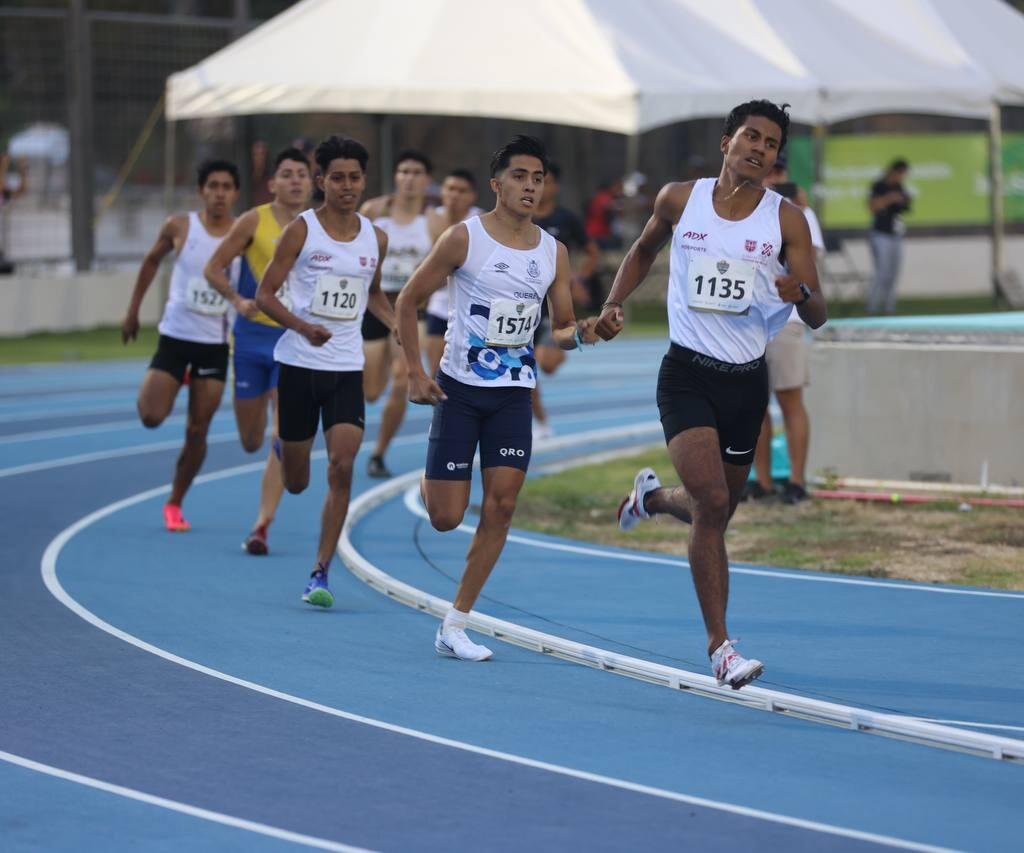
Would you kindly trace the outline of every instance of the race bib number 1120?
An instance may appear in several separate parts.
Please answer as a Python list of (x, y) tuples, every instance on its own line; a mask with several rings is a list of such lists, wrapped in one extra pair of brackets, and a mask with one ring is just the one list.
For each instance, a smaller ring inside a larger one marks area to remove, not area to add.
[(333, 320), (349, 321), (356, 320), (359, 316), (366, 289), (364, 279), (357, 276), (339, 276), (323, 272), (318, 278), (309, 310), (315, 315)]

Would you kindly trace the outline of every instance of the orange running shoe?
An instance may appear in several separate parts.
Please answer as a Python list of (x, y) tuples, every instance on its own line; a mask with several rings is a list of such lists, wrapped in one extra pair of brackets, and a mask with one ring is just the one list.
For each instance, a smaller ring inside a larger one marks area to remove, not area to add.
[(185, 532), (190, 530), (190, 524), (182, 515), (181, 506), (168, 503), (163, 508), (164, 521), (166, 529), (171, 532)]

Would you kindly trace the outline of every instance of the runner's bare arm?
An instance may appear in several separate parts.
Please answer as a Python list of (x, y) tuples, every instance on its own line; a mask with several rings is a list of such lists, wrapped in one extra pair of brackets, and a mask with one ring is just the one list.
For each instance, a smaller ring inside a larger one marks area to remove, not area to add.
[(156, 274), (163, 258), (174, 250), (175, 240), (184, 234), (188, 226), (188, 217), (184, 215), (173, 215), (165, 221), (154, 244), (146, 254), (140, 267), (121, 329), (122, 341), (126, 344), (137, 337), (139, 329), (139, 313), (144, 297)]
[(375, 228), (378, 245), (378, 263), (369, 288), (367, 308), (379, 321), (393, 330), (395, 330), (395, 313), (390, 304), (389, 300), (380, 287), (381, 272), (388, 247), (388, 236), (381, 228)]
[(219, 293), (243, 316), (250, 319), (257, 312), (255, 301), (241, 296), (232, 286), (227, 272), (235, 258), (242, 254), (252, 241), (259, 221), (259, 213), (254, 209), (246, 212), (235, 221), (228, 233), (211, 256), (204, 269), (204, 276), (212, 288)]
[(556, 265), (556, 273), (555, 278), (547, 293), (552, 326), (552, 336), (562, 350), (576, 349), (578, 345), (576, 338), (577, 330), (585, 343), (595, 343), (598, 339), (594, 329), (596, 318), (577, 321), (574, 316), (571, 288), (573, 274), (567, 249), (561, 242), (557, 242)]
[[(820, 288), (817, 271), (814, 261), (814, 250), (806, 217), (800, 209), (789, 201), (784, 201), (780, 207), (780, 222), (786, 261), (790, 274), (776, 278), (776, 285), (780, 297), (786, 302), (801, 303), (796, 307), (800, 317), (813, 329), (820, 328), (827, 320), (827, 307), (824, 295)], [(812, 292), (810, 298), (803, 302), (804, 294), (800, 287), (801, 282)]]
[(691, 193), (694, 182), (682, 183), (671, 183), (664, 186), (657, 196), (653, 213), (640, 236), (628, 251), (620, 266), (611, 290), (602, 309), (596, 328), (599, 336), (607, 341), (614, 337), (623, 329), (624, 317), (622, 305), (631, 293), (643, 282), (659, 252), (670, 238)]
[(392, 195), (388, 194), (366, 200), (361, 206), (359, 212), (363, 215), (372, 220), (385, 215), (391, 202)]
[(405, 353), (409, 372), (409, 398), (412, 403), (433, 404), (445, 397), (439, 386), (425, 372), (422, 365), (417, 323), (417, 306), (446, 283), (447, 277), (465, 262), (468, 250), (468, 232), (465, 225), (460, 223), (445, 231), (401, 291), (396, 306), (398, 334)]
[(285, 227), (278, 242), (272, 259), (265, 270), (256, 292), (255, 302), (258, 307), (273, 320), (286, 328), (294, 330), (305, 337), (315, 346), (322, 346), (331, 337), (331, 333), (323, 325), (307, 323), (289, 311), (278, 299), (277, 294), (287, 278), (305, 242), (307, 234), (306, 221), (299, 216)]

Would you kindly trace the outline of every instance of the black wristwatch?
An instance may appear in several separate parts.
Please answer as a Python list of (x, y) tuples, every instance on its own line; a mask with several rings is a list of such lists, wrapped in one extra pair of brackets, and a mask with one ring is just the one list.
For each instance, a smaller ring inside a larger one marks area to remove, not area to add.
[(800, 291), (802, 295), (802, 298), (794, 304), (798, 306), (807, 302), (812, 297), (812, 292), (808, 285), (802, 282), (801, 281), (798, 285)]

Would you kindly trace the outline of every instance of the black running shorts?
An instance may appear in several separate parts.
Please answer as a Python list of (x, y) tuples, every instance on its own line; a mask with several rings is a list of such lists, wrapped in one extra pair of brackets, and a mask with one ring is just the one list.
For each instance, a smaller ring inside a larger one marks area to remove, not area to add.
[(332, 371), (316, 370), (281, 363), (278, 386), (279, 408), (279, 435), (283, 441), (304, 441), (314, 437), (320, 420), (325, 433), (336, 424), (351, 424), (364, 429), (365, 407), (361, 371)]
[(722, 460), (734, 465), (749, 465), (753, 462), (754, 452), (769, 399), (768, 373), (764, 356), (742, 365), (723, 362), (673, 343), (663, 359), (658, 378), (657, 399), (666, 442), (670, 442), (679, 433), (695, 427), (711, 427), (718, 431)]
[(429, 433), (426, 478), (433, 480), (471, 480), (473, 458), (479, 444), (481, 469), (505, 466), (527, 471), (532, 450), (532, 406), (530, 389), (523, 387), (503, 387), (491, 388), (468, 385), (439, 372), (436, 380), (448, 398), (436, 404)]
[(365, 341), (373, 341), (387, 338), (391, 333), (391, 329), (383, 323), (373, 314), (369, 311), (366, 311), (362, 321), (362, 336)]
[(149, 365), (150, 369), (160, 370), (170, 374), (179, 382), (183, 381), (186, 369), (190, 369), (190, 380), (203, 380), (210, 379), (222, 382), (226, 381), (229, 353), (229, 344), (200, 343), (184, 340), (160, 334), (157, 349)]

